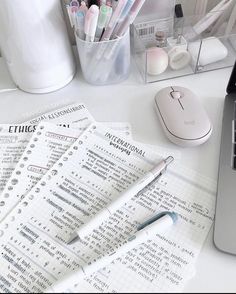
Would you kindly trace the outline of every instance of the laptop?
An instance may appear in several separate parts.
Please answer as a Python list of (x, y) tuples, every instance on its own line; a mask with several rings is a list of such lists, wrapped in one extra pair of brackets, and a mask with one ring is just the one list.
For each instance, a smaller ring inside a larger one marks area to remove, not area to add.
[(223, 118), (222, 127), (220, 159), (219, 163), (218, 186), (216, 205), (216, 211), (214, 231), (214, 243), (217, 248), (227, 253), (236, 254), (236, 62), (227, 88), (227, 95), (225, 99)]

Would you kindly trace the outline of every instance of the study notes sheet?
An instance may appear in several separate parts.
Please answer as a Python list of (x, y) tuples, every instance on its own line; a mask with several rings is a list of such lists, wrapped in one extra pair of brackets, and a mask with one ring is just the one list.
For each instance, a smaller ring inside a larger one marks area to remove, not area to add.
[(89, 112), (83, 104), (76, 104), (56, 111), (45, 114), (33, 120), (19, 125), (17, 124), (0, 125), (0, 189), (0, 195), (4, 188), (15, 167), (22, 155), (31, 137), (35, 130), (38, 123), (42, 120), (51, 120), (55, 123), (66, 125), (74, 122), (78, 124), (79, 122), (79, 126), (84, 129), (94, 120)]
[[(33, 188), (36, 184), (68, 149), (78, 138), (80, 134), (84, 132), (86, 128), (80, 126), (81, 123), (77, 123), (71, 124), (72, 128), (68, 128), (45, 122), (41, 122), (38, 126), (35, 133), (24, 151), (2, 192), (0, 196), (0, 222), (4, 219), (15, 206), (23, 199), (25, 194)], [(114, 128), (121, 134), (125, 136), (131, 136), (130, 126), (125, 123), (108, 123), (109, 127)]]
[(152, 188), (141, 195), (135, 197), (113, 215), (84, 240), (69, 246), (64, 243), (72, 232), (116, 197), (125, 189), (157, 164), (160, 160), (160, 156), (144, 149), (141, 145), (99, 125), (93, 124), (88, 128), (32, 190), (27, 195), (23, 201), (16, 207), (0, 225), (0, 242), (1, 246), (0, 263), (0, 289), (4, 292), (43, 292), (67, 273), (95, 260), (120, 245), (136, 230), (136, 226), (154, 214), (166, 210), (176, 211), (179, 215), (179, 222), (163, 234), (157, 234), (153, 239), (129, 252), (121, 258), (82, 281), (77, 281), (76, 285), (69, 285), (65, 291), (84, 292), (171, 292), (181, 291), (187, 280), (213, 221), (214, 214), (215, 184), (209, 180), (191, 171), (186, 170), (180, 166), (173, 164)]

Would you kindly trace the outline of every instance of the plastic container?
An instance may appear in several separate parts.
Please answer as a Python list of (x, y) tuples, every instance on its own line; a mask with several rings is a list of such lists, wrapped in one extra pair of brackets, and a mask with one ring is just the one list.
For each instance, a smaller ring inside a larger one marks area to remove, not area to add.
[(75, 64), (71, 46), (68, 35), (60, 1), (56, 0), (48, 0), (44, 1), (40, 0), (16, 0), (12, 1), (6, 0), (1, 0), (0, 11), (0, 49), (2, 54), (5, 58), (11, 75), (13, 80), (19, 88), (27, 92), (36, 93), (45, 93), (54, 91), (64, 86), (71, 81), (75, 73)]
[[(217, 18), (214, 15), (218, 16), (218, 11), (202, 15), (193, 15), (184, 17), (183, 22), (183, 26), (180, 31), (182, 32), (177, 39), (175, 37), (170, 30), (164, 31), (161, 26), (164, 22), (168, 23), (169, 19), (158, 19), (155, 21), (146, 21), (141, 24), (137, 23), (132, 26), (132, 50), (135, 62), (143, 80), (146, 83), (150, 83), (204, 72), (233, 66), (235, 61), (236, 51), (236, 34), (233, 33), (227, 34), (220, 30), (215, 32), (210, 30), (205, 30), (200, 33), (195, 30), (201, 28), (199, 21), (206, 18), (206, 15)], [(150, 65), (158, 67), (164, 55), (150, 58), (149, 54), (150, 48), (158, 47), (155, 35), (157, 29), (165, 32), (166, 36), (166, 45), (160, 49), (168, 55), (168, 66), (162, 71), (154, 75), (149, 69)], [(145, 27), (145, 35), (144, 30)]]
[(128, 78), (130, 71), (130, 36), (129, 31), (125, 35), (120, 38), (108, 41), (94, 42), (88, 42), (81, 39), (76, 35), (76, 40), (79, 57), (82, 71), (84, 77), (87, 82), (94, 85), (106, 85), (119, 83), (123, 81)]

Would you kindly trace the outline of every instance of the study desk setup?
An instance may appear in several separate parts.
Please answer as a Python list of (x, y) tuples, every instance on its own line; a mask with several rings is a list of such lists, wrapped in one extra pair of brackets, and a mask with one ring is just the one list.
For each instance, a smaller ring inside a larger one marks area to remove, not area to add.
[[(75, 35), (76, 45), (64, 60), (64, 73), (58, 66), (55, 70), (53, 65), (68, 49), (68, 39), (58, 35), (59, 48), (54, 60), (50, 60), (51, 71), (39, 70), (33, 73), (29, 64), (25, 65), (25, 76), (19, 75), (22, 68), (21, 60), (15, 60), (17, 47), (8, 53), (0, 37), (4, 57), (0, 57), (0, 239), (0, 292), (64, 293), (155, 292), (235, 292), (236, 246), (233, 231), (234, 212), (233, 183), (235, 164), (235, 103), (236, 63), (232, 72), (232, 34), (229, 44), (219, 37), (207, 44), (209, 50), (213, 43), (218, 45), (220, 54), (209, 57), (202, 42), (195, 61), (192, 39), (179, 27), (184, 13), (180, 4), (173, 6), (175, 14), (173, 37), (165, 30), (159, 29), (154, 37), (159, 58), (156, 64), (145, 63), (146, 73), (140, 75), (140, 52), (135, 45), (135, 30), (140, 31), (139, 13), (145, 6), (145, 0), (113, 1), (72, 1), (65, 8), (71, 26)], [(210, 11), (223, 18), (223, 11), (233, 7), (232, 1), (224, 0)], [(188, 55), (188, 62), (170, 64), (174, 48), (179, 50), (179, 41), (184, 58)], [(42, 14), (53, 5), (59, 9), (55, 1), (50, 0), (45, 8), (39, 1), (38, 8)], [(189, 47), (182, 46), (183, 35), (189, 43)], [(145, 47), (144, 56), (149, 57), (149, 47)], [(11, 8), (7, 2), (3, 4), (5, 11)], [(204, 31), (203, 24), (200, 20), (197, 27)], [(192, 73), (185, 71), (186, 67), (194, 69)], [(165, 19), (168, 30), (172, 25)], [(230, 26), (235, 26), (231, 15)]]

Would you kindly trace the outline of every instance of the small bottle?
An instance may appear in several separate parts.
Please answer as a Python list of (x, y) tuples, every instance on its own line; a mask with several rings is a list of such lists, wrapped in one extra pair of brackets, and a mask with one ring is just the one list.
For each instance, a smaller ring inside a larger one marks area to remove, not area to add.
[(161, 31), (157, 31), (155, 35), (155, 36), (157, 43), (156, 42), (157, 46), (157, 47), (161, 48), (166, 47), (167, 44), (166, 40), (166, 36), (165, 32)]

